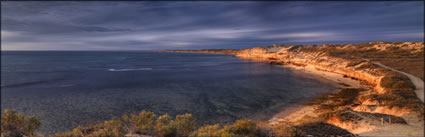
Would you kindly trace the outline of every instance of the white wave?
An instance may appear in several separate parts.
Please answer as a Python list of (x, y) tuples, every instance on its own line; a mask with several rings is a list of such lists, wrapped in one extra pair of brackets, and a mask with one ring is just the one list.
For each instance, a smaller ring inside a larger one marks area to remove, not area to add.
[(141, 71), (152, 70), (152, 68), (138, 68), (134, 69), (108, 69), (108, 71)]

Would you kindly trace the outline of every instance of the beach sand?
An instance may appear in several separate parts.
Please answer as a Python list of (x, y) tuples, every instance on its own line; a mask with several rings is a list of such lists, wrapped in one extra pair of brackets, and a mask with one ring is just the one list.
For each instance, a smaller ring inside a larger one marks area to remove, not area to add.
[[(303, 73), (309, 74), (334, 82), (337, 87), (344, 88), (350, 87), (353, 88), (368, 88), (368, 85), (362, 85), (360, 81), (345, 77), (341, 74), (336, 73), (332, 72), (322, 71), (310, 66), (304, 66), (304, 67), (292, 65), (283, 65), (282, 67), (290, 69), (292, 69), (300, 71)], [(277, 123), (281, 121), (285, 121), (293, 123), (299, 120), (305, 116), (317, 116), (317, 114), (312, 112), (314, 111), (314, 106), (308, 106), (297, 104), (298, 105), (293, 105), (286, 108), (282, 111), (279, 113), (275, 115), (269, 120), (269, 124), (272, 125)]]
[[(408, 124), (394, 124), (380, 125), (380, 121), (372, 120), (366, 121), (367, 124), (362, 124), (362, 127), (354, 130), (346, 129), (350, 132), (356, 134), (360, 136), (424, 136), (424, 121), (418, 120), (421, 119), (414, 115), (401, 116), (407, 121)], [(310, 66), (303, 66), (305, 67), (290, 65), (285, 65), (281, 67), (283, 67), (298, 70), (304, 73), (315, 75), (327, 80), (333, 81), (342, 88), (348, 88), (346, 87), (355, 88), (362, 88), (369, 89), (374, 87), (369, 85), (362, 84), (360, 81), (345, 77), (341, 74), (336, 73), (332, 72), (322, 71)], [(314, 113), (314, 106), (301, 105), (297, 104), (286, 108), (279, 113), (273, 116), (267, 123), (272, 126), (278, 123), (282, 122), (286, 122), (295, 123), (303, 118), (303, 117), (308, 116), (314, 117), (318, 115), (317, 113)], [(365, 122), (364, 120), (360, 122)]]

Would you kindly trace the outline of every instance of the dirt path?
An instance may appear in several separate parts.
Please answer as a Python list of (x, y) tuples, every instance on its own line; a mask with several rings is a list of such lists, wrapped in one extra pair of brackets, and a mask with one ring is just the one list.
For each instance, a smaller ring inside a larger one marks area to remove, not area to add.
[[(415, 87), (416, 87), (415, 92), (418, 98), (423, 102), (424, 102), (424, 81), (423, 81), (419, 78), (410, 74), (400, 71), (397, 70), (389, 67), (377, 62), (370, 62), (384, 68), (392, 70), (405, 75), (411, 80)], [(363, 60), (370, 61), (366, 59), (365, 59)]]

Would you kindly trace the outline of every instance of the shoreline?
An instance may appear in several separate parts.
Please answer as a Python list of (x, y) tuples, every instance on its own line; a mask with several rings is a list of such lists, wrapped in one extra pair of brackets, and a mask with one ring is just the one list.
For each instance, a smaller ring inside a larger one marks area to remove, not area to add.
[[(280, 65), (280, 67), (287, 68), (311, 75), (326, 79), (326, 80), (334, 82), (337, 87), (340, 88), (364, 88), (371, 89), (370, 85), (364, 85), (358, 80), (356, 80), (346, 77), (345, 78), (343, 74), (338, 74), (338, 73), (319, 70), (315, 68), (309, 66), (305, 66), (305, 67), (288, 64), (286, 65)], [(303, 105), (301, 104), (306, 102), (305, 101), (298, 104), (294, 104), (276, 114), (268, 120), (269, 125), (275, 125), (276, 123), (284, 121), (293, 123), (305, 116), (316, 116), (318, 115), (313, 113), (314, 107), (314, 106), (307, 105)], [(333, 93), (338, 92), (338, 90), (333, 92)]]
[[(328, 110), (329, 108), (318, 109), (325, 112), (314, 112), (315, 107), (322, 107), (328, 103), (306, 105), (302, 102), (288, 106), (264, 122), (273, 128), (273, 125), (289, 123), (300, 122), (311, 120), (315, 121), (315, 118), (320, 118), (319, 114), (330, 114), (330, 117), (325, 116), (321, 121), (346, 130), (353, 134), (361, 136), (424, 136), (423, 130), (424, 122), (417, 114), (421, 115), (420, 108), (423, 104), (423, 98), (418, 97), (418, 92), (413, 98), (412, 93), (418, 90), (418, 86), (414, 85), (413, 89), (409, 88), (409, 83), (413, 83), (412, 79), (406, 79), (396, 74), (401, 73), (381, 66), (374, 66), (374, 62), (353, 59), (353, 55), (344, 56), (340, 54), (336, 56), (331, 56), (328, 54), (342, 50), (347, 50), (347, 54), (352, 54), (352, 48), (360, 51), (359, 54), (363, 54), (361, 50), (368, 50), (377, 47), (386, 47), (372, 53), (382, 54), (378, 52), (391, 52), (385, 43), (376, 42), (371, 43), (367, 46), (350, 44), (343, 46), (328, 45), (300, 47), (301, 46), (281, 46), (259, 47), (251, 48), (240, 50), (233, 54), (237, 58), (251, 61), (268, 63), (309, 75), (317, 76), (316, 80), (324, 80), (334, 83), (340, 90), (332, 93), (349, 95), (344, 90), (349, 88), (360, 90), (354, 97), (353, 102), (341, 106), (344, 110)], [(391, 47), (397, 47), (404, 50), (412, 50), (412, 52), (417, 52), (418, 48), (411, 48), (416, 46), (423, 47), (423, 43), (418, 44), (411, 47), (402, 47), (398, 44), (388, 45)], [(387, 121), (383, 122), (383, 117), (405, 120), (405, 123), (393, 123)], [(335, 102), (335, 99), (330, 98), (326, 98), (325, 102), (330, 102), (328, 106)], [(346, 99), (353, 98), (347, 96), (339, 99)], [(402, 90), (403, 92), (391, 92), (394, 90)], [(397, 80), (405, 83), (397, 83)], [(205, 53), (205, 50), (198, 53)], [(398, 88), (395, 84), (400, 84)], [(391, 99), (387, 97), (396, 97)]]
[[(380, 122), (375, 120), (366, 121), (354, 121), (364, 125), (357, 125), (350, 123), (345, 123), (341, 121), (335, 122), (339, 124), (329, 123), (335, 126), (345, 129), (350, 132), (359, 136), (424, 136), (424, 121), (418, 120), (419, 118), (411, 114), (406, 115), (400, 116), (407, 121), (407, 125), (399, 124), (395, 124), (385, 125), (381, 127), (379, 126)], [(319, 77), (335, 83), (340, 89), (349, 88), (353, 88), (370, 90), (374, 90), (377, 86), (361, 80), (352, 78), (336, 72), (321, 70), (309, 65), (291, 64), (274, 64), (273, 61), (260, 59), (259, 63), (260, 62), (267, 62), (273, 65), (276, 65), (280, 67), (295, 70), (301, 73), (307, 74)], [(310, 118), (317, 117), (320, 115), (314, 112), (316, 105), (302, 105), (308, 101), (306, 101), (291, 105), (276, 114), (266, 121), (267, 124), (272, 127), (281, 123), (296, 124), (300, 122), (305, 118)], [(254, 60), (251, 58), (247, 58), (235, 56), (241, 59)], [(340, 92), (338, 90), (332, 93)], [(255, 62), (259, 60), (254, 59)], [(375, 111), (370, 113), (376, 113)]]

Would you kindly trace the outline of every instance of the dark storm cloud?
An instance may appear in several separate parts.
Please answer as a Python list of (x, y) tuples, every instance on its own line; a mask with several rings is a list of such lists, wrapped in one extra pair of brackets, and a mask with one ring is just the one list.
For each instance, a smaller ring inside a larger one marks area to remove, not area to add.
[(242, 48), (269, 45), (274, 43), (295, 44), (345, 43), (375, 41), (381, 40), (390, 41), (423, 41), (424, 31), (424, 2), (49, 2), (2, 2), (2, 50), (9, 50), (124, 50), (175, 49), (235, 48)]

